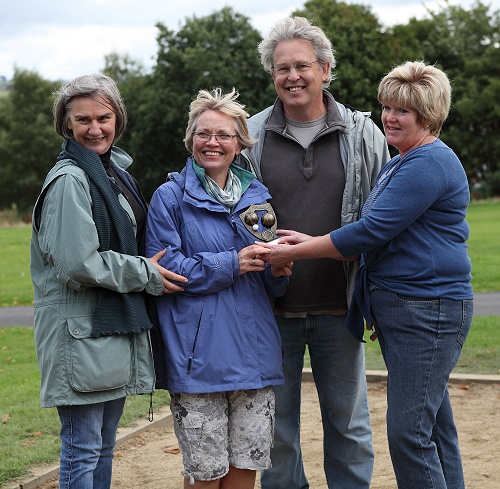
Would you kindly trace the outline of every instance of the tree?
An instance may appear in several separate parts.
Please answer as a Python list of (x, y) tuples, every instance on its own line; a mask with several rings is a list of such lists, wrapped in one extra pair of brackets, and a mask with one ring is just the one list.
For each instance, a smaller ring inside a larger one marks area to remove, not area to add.
[(422, 59), (443, 69), (450, 79), (453, 90), (453, 101), (449, 116), (443, 128), (442, 139), (453, 148), (461, 160), (470, 180), (480, 180), (499, 171), (500, 167), (498, 160), (491, 155), (499, 154), (500, 146), (499, 132), (500, 126), (500, 16), (498, 11), (490, 15), (489, 7), (478, 1), (469, 10), (447, 4), (436, 12), (429, 12), (429, 18), (422, 20), (413, 19), (405, 26), (397, 26), (393, 31), (395, 41), (394, 45), (402, 46), (399, 52), (407, 59)]
[(182, 168), (188, 155), (183, 143), (189, 106), (200, 90), (221, 87), (227, 92), (234, 87), (240, 92), (239, 101), (246, 105), (246, 110), (251, 114), (263, 109), (274, 100), (275, 94), (270, 76), (263, 71), (258, 58), (257, 45), (261, 39), (259, 33), (251, 27), (248, 18), (226, 7), (206, 17), (186, 19), (185, 25), (176, 33), (167, 29), (162, 23), (157, 24), (159, 48), (156, 65), (151, 75), (146, 77), (140, 94), (135, 93), (134, 118), (126, 140), (127, 148), (138, 162), (130, 169), (139, 179), (147, 199), (164, 180), (168, 172)]
[(31, 208), (34, 204), (46, 174), (53, 165), (59, 152), (61, 141), (53, 129), (51, 121), (51, 113), (54, 85), (44, 80), (34, 73), (26, 70), (16, 70), (13, 78), (9, 101), (1, 107), (0, 112), (5, 119), (0, 125), (0, 179), (2, 186), (0, 201), (0, 208), (6, 208), (15, 203), (20, 211), (25, 211)]
[(292, 15), (304, 16), (323, 29), (332, 43), (337, 61), (336, 78), (331, 84), (330, 91), (339, 102), (349, 104), (359, 110), (372, 111), (374, 115), (374, 121), (379, 124), (380, 115), (379, 104), (377, 100), (377, 88), (380, 80), (393, 64), (390, 47), (391, 38), (384, 30), (369, 6), (357, 4), (349, 4), (332, 0), (308, 0), (302, 9), (295, 11)]
[(103, 72), (109, 76), (118, 84), (124, 84), (131, 79), (143, 76), (144, 74), (144, 69), (143, 64), (126, 55), (122, 56), (115, 52), (113, 52), (105, 56), (105, 66)]

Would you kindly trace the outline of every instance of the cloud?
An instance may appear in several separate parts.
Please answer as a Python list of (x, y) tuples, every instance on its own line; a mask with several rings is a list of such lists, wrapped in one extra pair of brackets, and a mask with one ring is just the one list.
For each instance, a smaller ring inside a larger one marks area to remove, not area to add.
[[(155, 26), (159, 21), (171, 30), (177, 31), (187, 18), (206, 16), (227, 6), (248, 17), (255, 28), (265, 35), (276, 21), (296, 10), (304, 8), (305, 0), (248, 0), (243, 2), (239, 0), (188, 0), (167, 2), (163, 0), (88, 0), (84, 2), (69, 2), (65, 0), (52, 0), (48, 2), (41, 0), (4, 2), (0, 19), (0, 75), (11, 79), (15, 67), (34, 71), (44, 78), (51, 80), (70, 79), (83, 73), (98, 71), (104, 67), (104, 56), (113, 52), (128, 56), (141, 63), (147, 68), (153, 65), (158, 48), (156, 38), (158, 32)], [(363, 3), (369, 6), (382, 24), (387, 26), (407, 22), (410, 17), (422, 18), (427, 12), (424, 4), (433, 11), (444, 5), (442, 1), (408, 0), (345, 0), (349, 3)], [(450, 0), (450, 4), (460, 4), (467, 8), (476, 0)], [(491, 11), (500, 9), (500, 0), (486, 0), (492, 7)]]
[(48, 2), (30, 0), (24, 3), (22, 10), (11, 1), (3, 8), (0, 20), (0, 74), (10, 79), (15, 68), (31, 70), (50, 80), (67, 80), (84, 73), (102, 70), (105, 55), (115, 52), (121, 55), (128, 55), (148, 68), (154, 64), (158, 47), (156, 39), (158, 32), (155, 25), (160, 22), (175, 32), (187, 17), (204, 17), (232, 3), (234, 11), (248, 16), (253, 15), (252, 25), (268, 30), (275, 21), (287, 15), (293, 10), (302, 6), (302, 1), (274, 1), (271, 8), (268, 1), (256, 1), (245, 3), (244, 8), (239, 1), (214, 0), (208, 3), (197, 0), (185, 0), (181, 2), (165, 2), (161, 0), (143, 0), (140, 4), (134, 0), (89, 0), (84, 3), (55, 0)]
[[(123, 27), (115, 26), (109, 26), (104, 29), (98, 25), (86, 25), (78, 27), (49, 25), (37, 25), (36, 28), (18, 38), (12, 38), (3, 42), (0, 54), (0, 66), (10, 66), (35, 71), (41, 75), (50, 79), (70, 79), (81, 74), (98, 71), (104, 69), (104, 56), (112, 52), (116, 52), (121, 55), (127, 54), (132, 58), (140, 61), (147, 67), (152, 65), (156, 56), (157, 45), (156, 40), (157, 29), (153, 26), (137, 27), (127, 26)], [(20, 61), (19, 52), (23, 53)]]

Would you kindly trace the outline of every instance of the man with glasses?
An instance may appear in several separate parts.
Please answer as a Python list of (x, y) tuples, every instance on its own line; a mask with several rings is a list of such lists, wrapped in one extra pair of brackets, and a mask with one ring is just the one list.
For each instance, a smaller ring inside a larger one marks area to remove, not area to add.
[[(269, 189), (280, 229), (291, 229), (311, 235), (322, 235), (358, 219), (359, 212), (374, 183), (381, 166), (390, 159), (385, 137), (366, 114), (352, 110), (337, 102), (327, 89), (332, 79), (335, 62), (331, 44), (324, 32), (304, 18), (296, 17), (279, 21), (259, 46), (262, 65), (272, 76), (278, 97), (275, 104), (249, 119), (249, 130), (258, 142), (251, 150), (242, 152), (241, 164), (252, 170)], [(271, 452), (272, 468), (262, 472), (261, 489), (299, 489), (309, 488), (303, 465), (300, 443), (300, 407), (303, 360), (307, 346), (321, 407), (324, 439), (324, 467), (329, 489), (369, 489), (373, 468), (373, 447), (367, 400), (364, 348), (348, 331), (345, 321), (358, 263), (321, 259), (296, 262), (285, 296), (275, 300), (274, 310), (282, 338), (285, 385), (276, 387), (275, 445)]]

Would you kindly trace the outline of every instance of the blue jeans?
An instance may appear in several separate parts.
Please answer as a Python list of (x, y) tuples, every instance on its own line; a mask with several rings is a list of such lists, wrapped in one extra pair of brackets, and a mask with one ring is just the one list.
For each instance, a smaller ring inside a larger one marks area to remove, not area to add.
[(61, 422), (60, 436), (62, 443), (60, 459), (59, 488), (70, 489), (109, 489), (111, 485), (113, 451), (116, 440), (116, 433), (119, 421), (123, 412), (125, 397), (114, 400), (95, 404), (83, 405), (59, 406), (58, 411)]
[(309, 349), (312, 370), (318, 394), (322, 418), (324, 439), (324, 469), (329, 488), (344, 489), (369, 488), (372, 475), (374, 458), (368, 406), (363, 344), (353, 338), (345, 326), (345, 316), (321, 315), (290, 319), (276, 316), (282, 339), (285, 385), (275, 386), (276, 406), (275, 444), (271, 451), (272, 468), (261, 472), (261, 489), (302, 489), (310, 487), (304, 471), (300, 441), (300, 410), (303, 361), (306, 345)]
[(389, 448), (398, 486), (405, 489), (461, 489), (465, 487), (457, 433), (448, 391), (449, 376), (459, 358), (472, 321), (473, 301), (438, 299), (432, 300), (403, 296), (384, 290), (376, 289), (371, 292), (372, 314), (381, 349), (388, 371), (387, 398), (388, 403), (387, 418), (387, 429)]

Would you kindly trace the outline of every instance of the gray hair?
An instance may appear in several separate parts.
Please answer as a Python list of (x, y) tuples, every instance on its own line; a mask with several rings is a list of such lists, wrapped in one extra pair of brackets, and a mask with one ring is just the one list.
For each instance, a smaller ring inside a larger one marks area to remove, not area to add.
[(424, 126), (428, 127), (432, 135), (438, 137), (441, 131), (442, 126), (448, 115), (451, 103), (451, 86), (447, 75), (439, 69), (422, 61), (407, 61), (391, 70), (381, 81), (378, 88), (378, 99), (381, 104), (395, 104), (399, 107), (415, 110), (417, 117), (417, 121)]
[(258, 49), (261, 59), (261, 63), (265, 71), (272, 73), (274, 65), (274, 54), (276, 47), (280, 42), (292, 40), (306, 40), (312, 43), (316, 57), (320, 65), (330, 63), (330, 70), (327, 78), (323, 83), (323, 87), (326, 89), (335, 78), (334, 69), (336, 66), (336, 62), (333, 49), (330, 41), (322, 29), (311, 24), (309, 20), (303, 17), (287, 17), (278, 22), (271, 30), (268, 36), (259, 43)]
[(123, 100), (116, 84), (109, 76), (98, 73), (78, 77), (64, 85), (54, 93), (56, 96), (53, 107), (54, 127), (57, 134), (65, 138), (69, 138), (74, 139), (72, 130), (68, 128), (68, 122), (70, 115), (72, 100), (77, 97), (88, 97), (100, 102), (104, 102), (109, 103), (116, 117), (115, 138), (113, 142), (119, 139), (125, 130), (127, 123), (127, 113)]
[(211, 110), (225, 114), (234, 119), (235, 132), (239, 143), (245, 148), (252, 148), (256, 140), (250, 137), (248, 130), (247, 121), (249, 114), (244, 110), (245, 106), (235, 100), (240, 96), (237, 91), (233, 88), (231, 92), (224, 94), (221, 88), (215, 88), (210, 92), (206, 90), (200, 90), (196, 99), (191, 102), (190, 106), (189, 117), (184, 140), (185, 146), (191, 154), (193, 151), (193, 139), (194, 135), (200, 115), (207, 110)]

